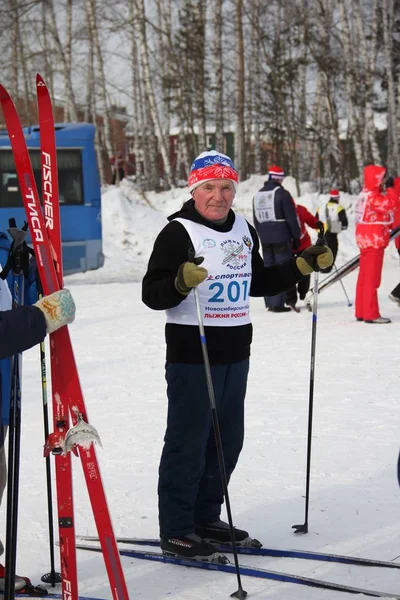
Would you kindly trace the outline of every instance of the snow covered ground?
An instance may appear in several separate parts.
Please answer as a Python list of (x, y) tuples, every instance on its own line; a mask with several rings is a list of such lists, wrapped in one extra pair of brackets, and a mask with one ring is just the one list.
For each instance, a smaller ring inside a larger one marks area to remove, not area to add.
[[(390, 326), (378, 326), (355, 322), (353, 308), (349, 308), (339, 283), (321, 294), (319, 302), (315, 380), (311, 496), (308, 536), (296, 536), (291, 525), (304, 521), (304, 504), (311, 328), (311, 314), (303, 309), (301, 313), (277, 314), (266, 312), (262, 299), (251, 299), (254, 334), (247, 401), (245, 446), (230, 486), (234, 522), (271, 547), (309, 549), (391, 560), (400, 555), (399, 513), (400, 495), (396, 477), (396, 464), (399, 447), (399, 370), (397, 353), (400, 322), (400, 309), (386, 297), (400, 279), (398, 255), (391, 246), (386, 253), (380, 296), (381, 313), (394, 321)], [(164, 369), (164, 315), (141, 304), (141, 281), (155, 236), (166, 222), (165, 216), (177, 209), (188, 196), (186, 189), (139, 197), (130, 182), (123, 182), (119, 189), (110, 186), (103, 194), (103, 212), (105, 267), (99, 271), (66, 278), (77, 304), (77, 319), (70, 329), (90, 419), (101, 435), (103, 449), (97, 449), (116, 534), (127, 536), (157, 536), (157, 473), (166, 417)], [(43, 436), (39, 349), (35, 348), (24, 354), (20, 519), (17, 572), (29, 575), (35, 583), (49, 570), (47, 531), (45, 464), (42, 458)], [(235, 576), (122, 558), (131, 600), (223, 600), (238, 588)], [(241, 557), (241, 563), (279, 570), (400, 594), (400, 572), (284, 559)], [(349, 595), (284, 583), (244, 578), (243, 583), (251, 598), (281, 600), (345, 600)], [(80, 593), (99, 598), (111, 598), (102, 555), (78, 551)], [(96, 533), (79, 459), (73, 458), (76, 531), (84, 535)], [(251, 200), (264, 178), (255, 176), (240, 185), (235, 207), (251, 220)], [(340, 236), (339, 266), (357, 253), (352, 227)], [(305, 189), (299, 201), (315, 210), (326, 197), (319, 198)], [(357, 271), (343, 280), (348, 293), (353, 301)], [(344, 195), (343, 204), (351, 210), (352, 197)]]

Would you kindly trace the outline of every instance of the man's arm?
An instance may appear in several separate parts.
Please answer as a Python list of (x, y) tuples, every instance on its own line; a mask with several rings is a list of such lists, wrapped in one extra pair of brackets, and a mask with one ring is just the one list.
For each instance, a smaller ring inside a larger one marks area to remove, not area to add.
[(296, 258), (290, 259), (286, 262), (282, 264), (269, 267), (265, 267), (259, 251), (260, 249), (258, 237), (254, 228), (250, 224), (249, 226), (254, 245), (252, 252), (252, 278), (250, 291), (250, 295), (255, 297), (266, 296), (272, 296), (289, 289), (298, 283), (303, 277), (296, 265)]
[(184, 227), (178, 222), (172, 221), (162, 230), (156, 239), (149, 261), (147, 271), (142, 282), (142, 301), (150, 308), (156, 310), (165, 310), (179, 305), (186, 297), (177, 291), (174, 283), (179, 267), (188, 260), (188, 256), (190, 241), (188, 234)]
[(43, 312), (38, 308), (34, 306), (21, 306), (16, 309), (0, 312), (0, 359), (8, 357), (21, 352), (43, 341), (46, 334), (46, 321)]
[(295, 204), (294, 200), (288, 192), (282, 188), (283, 189), (279, 190), (282, 195), (282, 207), (285, 219), (288, 225), (289, 229), (292, 239), (300, 239), (301, 235), (300, 227)]

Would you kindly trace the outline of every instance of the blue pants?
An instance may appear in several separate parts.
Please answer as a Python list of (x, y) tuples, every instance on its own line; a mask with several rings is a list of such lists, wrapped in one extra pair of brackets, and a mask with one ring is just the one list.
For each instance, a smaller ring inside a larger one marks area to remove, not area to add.
[[(264, 261), (264, 266), (269, 267), (284, 263), (292, 258), (292, 241), (273, 244), (269, 244), (263, 243), (262, 245)], [(266, 308), (273, 307), (284, 307), (287, 291), (273, 296), (268, 296), (264, 297), (264, 300)]]
[[(192, 533), (196, 525), (203, 525), (219, 520), (224, 498), (213, 429), (212, 416), (206, 381), (204, 365), (167, 363), (166, 372), (168, 403), (167, 429), (165, 435), (159, 471), (159, 483), (158, 487), (160, 534), (167, 537)], [(226, 470), (228, 481), (236, 465), (243, 444), (244, 432), (244, 404), (249, 366), (249, 359), (228, 365), (213, 365), (211, 370)]]

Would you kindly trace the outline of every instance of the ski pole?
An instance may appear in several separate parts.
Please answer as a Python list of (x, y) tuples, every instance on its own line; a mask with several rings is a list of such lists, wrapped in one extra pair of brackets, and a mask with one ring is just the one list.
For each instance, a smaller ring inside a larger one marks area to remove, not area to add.
[[(62, 581), (61, 574), (55, 571), (54, 544), (54, 529), (53, 520), (52, 497), (51, 470), (50, 455), (46, 456), (46, 473), (47, 493), (48, 515), (49, 541), (49, 547), (51, 571), (43, 575), (40, 579), (45, 583), (49, 584), (53, 587)], [(45, 444), (48, 439), (49, 435), (48, 400), (47, 393), (46, 361), (45, 346), (44, 340), (40, 345), (41, 382), (42, 391), (43, 411), (44, 434)], [(43, 297), (41, 289), (38, 294), (39, 299)], [(39, 280), (37, 284), (39, 288)]]
[[(228, 483), (223, 452), (222, 443), (217, 412), (209, 358), (205, 333), (201, 309), (201, 305), (198, 288), (194, 287), (194, 292), (199, 332), (206, 376), (207, 386), (211, 410), (215, 438), (219, 465), (227, 512), (229, 526), (232, 544), (232, 548), (238, 584), (238, 590), (230, 595), (241, 600), (247, 597), (247, 593), (242, 586), (234, 529), (228, 487)], [(189, 260), (194, 263), (194, 249), (189, 249)]]
[[(307, 445), (306, 485), (305, 506), (305, 519), (303, 524), (293, 525), (294, 533), (308, 533), (308, 520), (309, 508), (310, 486), (311, 459), (312, 441), (313, 408), (314, 394), (315, 357), (316, 351), (317, 314), (318, 302), (318, 288), (319, 272), (315, 270), (314, 277), (312, 315), (311, 355), (310, 366), (309, 399), (308, 424)], [(324, 230), (321, 226), (318, 237), (317, 245), (325, 245)]]
[[(22, 355), (18, 354), (12, 357), (9, 421), (8, 467), (7, 490), (6, 535), (6, 548), (4, 594), (5, 600), (15, 600), (15, 591), (17, 540), (18, 516), (19, 484), (20, 454), (21, 426), (21, 379)], [(8, 230), (13, 239), (11, 250), (13, 281), (12, 299), (14, 309), (24, 303), (24, 274), (22, 266), (23, 262), (24, 242), (26, 235), (26, 229), (17, 229), (14, 218), (9, 220), (10, 227)]]
[[(345, 288), (341, 277), (339, 280), (341, 284), (343, 291), (347, 300), (348, 306), (349, 307), (353, 306), (352, 305), (352, 303), (351, 303), (348, 295)], [(336, 273), (338, 273), (338, 269), (336, 265), (334, 265), (335, 267)]]

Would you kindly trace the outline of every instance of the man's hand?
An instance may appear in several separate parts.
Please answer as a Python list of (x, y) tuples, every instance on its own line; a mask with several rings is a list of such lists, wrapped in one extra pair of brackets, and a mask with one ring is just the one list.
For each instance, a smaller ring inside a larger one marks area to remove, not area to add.
[(205, 268), (197, 266), (204, 261), (204, 257), (196, 257), (193, 262), (185, 262), (179, 267), (175, 281), (175, 286), (178, 292), (184, 295), (188, 295), (192, 289), (204, 281), (208, 277), (208, 272)]
[(329, 247), (314, 245), (305, 250), (296, 260), (297, 267), (304, 276), (308, 275), (314, 271), (319, 271), (327, 268), (333, 264), (333, 255)]

